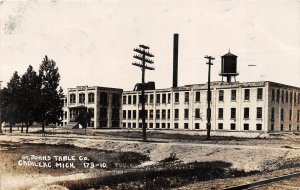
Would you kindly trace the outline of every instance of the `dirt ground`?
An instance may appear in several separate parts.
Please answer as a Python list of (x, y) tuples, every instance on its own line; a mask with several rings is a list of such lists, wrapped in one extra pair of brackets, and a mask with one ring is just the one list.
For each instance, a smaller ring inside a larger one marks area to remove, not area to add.
[[(85, 147), (95, 151), (134, 152), (149, 157), (149, 160), (145, 160), (136, 168), (155, 164), (169, 157), (173, 154), (184, 163), (212, 161), (222, 161), (232, 163), (232, 168), (248, 172), (253, 171), (269, 172), (279, 170), (276, 175), (296, 169), (300, 169), (300, 137), (296, 135), (270, 136), (264, 135), (258, 138), (257, 134), (252, 134), (246, 138), (239, 134), (241, 138), (216, 138), (210, 141), (202, 139), (195, 134), (187, 133), (182, 136), (172, 132), (161, 132), (155, 131), (150, 135), (149, 142), (141, 142), (139, 138), (140, 132), (132, 132), (133, 136), (127, 135), (131, 132), (124, 132), (110, 130), (104, 131), (105, 130), (93, 134), (89, 131), (90, 135), (71, 134), (65, 131), (63, 132), (50, 133), (45, 136), (38, 134), (23, 134), (15, 133), (12, 135), (5, 134), (0, 136), (0, 145), (6, 144), (12, 146), (16, 143), (21, 144), (25, 143), (54, 145), (59, 145), (65, 147), (65, 152), (70, 152), (72, 146), (84, 149)], [(18, 167), (12, 158), (7, 158), (11, 161), (10, 165), (1, 166), (1, 185), (2, 189), (28, 189), (33, 186), (59, 181), (89, 178), (95, 176), (95, 172), (85, 171), (80, 169), (75, 171), (54, 173), (32, 172), (24, 170), (13, 174), (14, 168)], [(191, 184), (176, 189), (207, 189), (219, 189), (219, 187), (234, 185), (230, 180), (217, 180)], [(236, 178), (234, 181), (241, 183), (253, 180), (258, 180), (259, 176), (256, 178)], [(6, 146), (0, 146), (1, 153), (8, 150), (12, 150), (13, 147)], [(23, 147), (22, 154), (26, 154), (26, 150), (30, 149), (29, 145)], [(14, 159), (18, 160), (21, 155), (16, 154)], [(91, 158), (87, 151), (83, 153)], [(46, 150), (52, 151), (50, 148), (45, 146)], [(104, 171), (102, 170), (92, 170), (95, 171)]]

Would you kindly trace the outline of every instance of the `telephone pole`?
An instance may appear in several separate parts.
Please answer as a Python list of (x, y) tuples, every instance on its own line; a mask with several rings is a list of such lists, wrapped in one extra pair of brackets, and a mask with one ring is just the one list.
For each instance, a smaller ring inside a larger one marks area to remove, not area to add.
[(151, 60), (147, 58), (149, 57), (153, 57), (155, 56), (150, 53), (149, 52), (149, 47), (144, 45), (139, 45), (140, 48), (135, 48), (134, 51), (140, 54), (132, 56), (142, 62), (140, 63), (132, 63), (132, 65), (140, 67), (142, 71), (142, 93), (141, 97), (142, 109), (141, 113), (142, 121), (142, 127), (143, 137), (143, 141), (147, 141), (146, 133), (145, 114), (145, 97), (144, 99), (145, 91), (145, 71), (146, 69), (150, 70), (154, 70), (154, 67), (151, 67), (146, 64), (151, 64), (155, 63)]
[(204, 58), (208, 59), (208, 62), (205, 64), (208, 64), (208, 83), (207, 100), (207, 105), (208, 103), (207, 112), (207, 140), (210, 140), (211, 123), (211, 94), (210, 81), (211, 65), (213, 65), (213, 63), (211, 61), (215, 59), (214, 57), (206, 55)]

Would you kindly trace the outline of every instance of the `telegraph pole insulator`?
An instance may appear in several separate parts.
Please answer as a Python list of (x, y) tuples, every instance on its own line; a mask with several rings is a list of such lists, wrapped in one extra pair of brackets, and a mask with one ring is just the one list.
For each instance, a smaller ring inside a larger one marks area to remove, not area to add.
[(154, 67), (148, 66), (147, 63), (149, 64), (153, 64), (155, 62), (147, 57), (154, 57), (154, 55), (150, 53), (149, 52), (149, 47), (141, 44), (141, 45), (138, 46), (141, 48), (134, 48), (134, 51), (138, 53), (139, 53), (139, 55), (135, 55), (132, 57), (142, 62), (140, 63), (132, 63), (132, 65), (139, 67), (142, 69), (142, 93), (141, 97), (142, 109), (141, 115), (142, 119), (142, 125), (143, 137), (143, 141), (147, 141), (146, 131), (145, 114), (145, 75), (145, 71), (146, 69), (151, 70), (155, 70)]

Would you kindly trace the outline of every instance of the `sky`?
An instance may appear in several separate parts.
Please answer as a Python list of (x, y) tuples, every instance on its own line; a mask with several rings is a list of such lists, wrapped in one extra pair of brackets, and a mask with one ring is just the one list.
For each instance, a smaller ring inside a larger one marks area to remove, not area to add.
[[(132, 65), (136, 61), (132, 56), (136, 53), (132, 50), (142, 44), (149, 46), (153, 57), (155, 70), (146, 72), (145, 81), (156, 81), (156, 88), (167, 88), (172, 86), (173, 37), (174, 33), (179, 33), (179, 64), (178, 85), (206, 83), (208, 67), (204, 56), (209, 55), (215, 57), (212, 68), (212, 81), (220, 81), (221, 57), (229, 51), (237, 56), (238, 71), (237, 82), (256, 81), (272, 81), (300, 87), (300, 0), (254, 0), (250, 1), (230, 0), (139, 0), (91, 0), (87, 1), (55, 0), (48, 1), (44, 0), (10, 1), (0, 0), (0, 80), (3, 81), (2, 86), (6, 86), (15, 70), (22, 76), (30, 64), (37, 71), (45, 55), (56, 62), (61, 76), (60, 85), (65, 89), (83, 85), (121, 88), (125, 90), (132, 90), (137, 82), (141, 82), (141, 69)], [(257, 65), (251, 68), (247, 65)]]

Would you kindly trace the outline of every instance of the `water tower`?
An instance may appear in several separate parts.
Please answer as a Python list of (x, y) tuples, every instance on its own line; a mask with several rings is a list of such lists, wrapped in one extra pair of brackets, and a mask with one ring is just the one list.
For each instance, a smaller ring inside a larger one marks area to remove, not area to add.
[(229, 52), (221, 57), (221, 73), (218, 75), (222, 76), (222, 80), (223, 82), (223, 77), (225, 77), (228, 79), (225, 81), (231, 83), (231, 79), (233, 76), (236, 83), (236, 78), (234, 78), (240, 74), (237, 71), (237, 56), (231, 53), (230, 54), (230, 49)]

